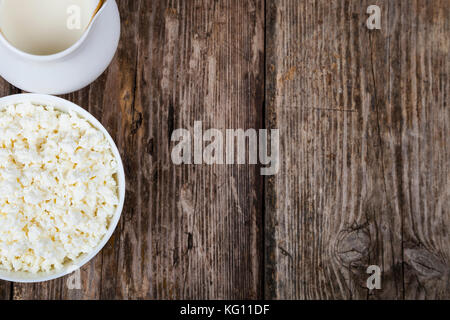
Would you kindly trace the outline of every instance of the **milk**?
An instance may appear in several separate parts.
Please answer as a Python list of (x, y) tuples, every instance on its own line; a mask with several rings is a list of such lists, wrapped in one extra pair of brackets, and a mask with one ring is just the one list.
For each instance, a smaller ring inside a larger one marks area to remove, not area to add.
[(99, 0), (0, 0), (0, 30), (8, 42), (18, 49), (27, 53), (38, 55), (48, 55), (60, 52), (70, 47), (80, 39), (86, 30), (94, 14), (99, 3)]

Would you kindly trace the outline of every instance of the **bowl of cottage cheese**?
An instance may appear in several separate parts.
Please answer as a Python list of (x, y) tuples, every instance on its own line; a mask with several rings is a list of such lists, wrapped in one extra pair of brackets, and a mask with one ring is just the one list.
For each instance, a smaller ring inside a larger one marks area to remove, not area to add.
[(53, 96), (34, 94), (18, 94), (0, 99), (0, 279), (18, 282), (37, 282), (50, 280), (69, 274), (82, 266), (94, 257), (104, 246), (110, 238), (119, 221), (125, 197), (125, 175), (120, 155), (114, 142), (104, 127), (89, 113), (80, 107), (66, 100)]

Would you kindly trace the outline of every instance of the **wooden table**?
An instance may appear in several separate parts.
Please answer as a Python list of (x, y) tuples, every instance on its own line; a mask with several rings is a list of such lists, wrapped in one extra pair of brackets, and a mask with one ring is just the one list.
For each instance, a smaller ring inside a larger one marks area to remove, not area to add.
[[(121, 221), (111, 240), (101, 253), (81, 270), (82, 290), (68, 289), (66, 278), (39, 284), (12, 284), (0, 281), (0, 299), (175, 299), (182, 298), (253, 299), (257, 298), (314, 299), (416, 299), (450, 298), (450, 210), (450, 112), (449, 107), (450, 85), (450, 13), (448, 0), (215, 0), (119, 0), (122, 19), (122, 38), (117, 54), (108, 70), (89, 87), (64, 97), (84, 107), (103, 123), (117, 143), (124, 161), (127, 180), (126, 202)], [(263, 177), (257, 165), (174, 165), (171, 160), (171, 133), (178, 128), (191, 128), (197, 119), (206, 128), (229, 129), (280, 128), (281, 167), (278, 175)], [(382, 268), (382, 289), (369, 291), (366, 287), (368, 265), (376, 265)], [(373, 3), (381, 7), (381, 30), (368, 30), (366, 8)], [(21, 92), (4, 81), (0, 81), (0, 96)]]

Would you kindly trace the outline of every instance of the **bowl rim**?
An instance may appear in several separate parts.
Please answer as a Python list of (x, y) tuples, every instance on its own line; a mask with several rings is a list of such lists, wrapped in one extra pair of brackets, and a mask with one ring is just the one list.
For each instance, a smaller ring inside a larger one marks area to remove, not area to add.
[(0, 98), (0, 110), (9, 105), (25, 102), (30, 102), (37, 105), (46, 105), (54, 107), (57, 110), (64, 112), (73, 111), (82, 118), (86, 120), (94, 127), (99, 130), (104, 134), (111, 146), (112, 151), (118, 164), (118, 171), (117, 175), (119, 194), (119, 203), (112, 218), (107, 232), (103, 237), (102, 241), (89, 253), (83, 254), (76, 260), (59, 270), (46, 273), (42, 272), (35, 274), (27, 272), (13, 272), (0, 269), (0, 280), (21, 283), (31, 283), (48, 281), (63, 277), (79, 269), (93, 259), (104, 247), (108, 242), (113, 234), (119, 222), (123, 209), (125, 198), (125, 176), (123, 163), (118, 149), (114, 141), (108, 132), (100, 122), (90, 113), (76, 104), (68, 100), (59, 97), (43, 94), (24, 93), (7, 96)]

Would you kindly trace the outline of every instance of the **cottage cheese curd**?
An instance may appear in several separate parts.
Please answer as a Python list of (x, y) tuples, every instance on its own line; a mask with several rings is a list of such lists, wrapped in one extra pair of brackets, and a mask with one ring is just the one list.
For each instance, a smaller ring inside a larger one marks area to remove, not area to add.
[(64, 264), (74, 260), (82, 254), (91, 252), (100, 242), (107, 231), (111, 219), (119, 203), (117, 180), (118, 165), (112, 152), (110, 144), (102, 132), (94, 128), (89, 122), (73, 113), (64, 113), (52, 107), (23, 103), (15, 105), (10, 105), (0, 111), (0, 268), (9, 271), (22, 271), (35, 273), (61, 269)]

